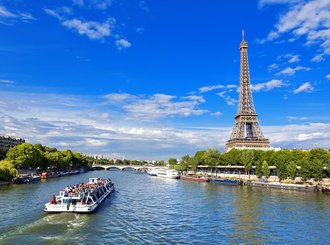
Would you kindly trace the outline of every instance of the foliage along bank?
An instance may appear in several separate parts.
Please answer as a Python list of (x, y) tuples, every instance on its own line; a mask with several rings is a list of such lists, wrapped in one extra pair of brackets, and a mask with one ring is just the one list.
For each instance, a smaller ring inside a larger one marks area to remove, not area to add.
[(5, 159), (0, 161), (0, 181), (9, 181), (18, 175), (17, 169), (38, 169), (43, 170), (54, 169), (59, 170), (78, 169), (82, 167), (88, 168), (92, 166), (94, 158), (77, 152), (73, 152), (70, 150), (65, 150), (61, 151), (54, 148), (49, 147), (38, 144), (33, 145), (29, 143), (23, 143), (14, 147), (10, 148), (6, 155)]
[(276, 166), (276, 173), (280, 180), (288, 178), (294, 179), (297, 176), (307, 179), (315, 178), (318, 179), (328, 177), (330, 177), (330, 152), (324, 149), (317, 148), (308, 151), (298, 150), (291, 150), (285, 149), (278, 151), (245, 150), (233, 149), (225, 154), (215, 149), (209, 149), (206, 151), (197, 151), (194, 156), (186, 155), (182, 157), (180, 163), (177, 165), (171, 157), (168, 162), (177, 170), (186, 171), (190, 169), (196, 172), (199, 165), (208, 165), (211, 169), (212, 173), (216, 166), (243, 166), (249, 174), (254, 167), (256, 174), (259, 178), (263, 176), (268, 177), (270, 176), (270, 170), (269, 166)]

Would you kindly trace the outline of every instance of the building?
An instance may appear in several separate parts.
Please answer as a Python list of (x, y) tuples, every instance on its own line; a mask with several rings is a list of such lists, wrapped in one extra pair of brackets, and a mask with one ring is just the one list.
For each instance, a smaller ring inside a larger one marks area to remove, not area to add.
[(258, 116), (255, 110), (252, 95), (250, 84), (250, 78), (248, 62), (248, 43), (244, 39), (244, 30), (242, 33), (242, 40), (240, 44), (240, 77), (239, 98), (238, 109), (230, 139), (226, 142), (225, 153), (233, 148), (240, 149), (250, 149), (269, 150), (273, 149), (270, 146), (270, 141), (264, 137), (259, 124), (258, 120)]
[(7, 153), (10, 148), (25, 142), (25, 140), (21, 138), (13, 137), (4, 135), (0, 135), (0, 152), (2, 152)]

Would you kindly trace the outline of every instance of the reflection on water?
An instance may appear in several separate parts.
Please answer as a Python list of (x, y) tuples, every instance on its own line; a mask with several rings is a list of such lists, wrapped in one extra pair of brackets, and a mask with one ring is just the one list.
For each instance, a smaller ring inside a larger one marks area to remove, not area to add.
[[(265, 189), (242, 186), (225, 186), (214, 183), (202, 183), (152, 177), (147, 175), (129, 171), (93, 171), (85, 174), (54, 179), (28, 185), (0, 186), (0, 244), (42, 244), (46, 243), (65, 244), (72, 243), (95, 244), (128, 244), (183, 244), (192, 243), (196, 244), (219, 243), (229, 244), (256, 243), (324, 244), (328, 243), (330, 232), (330, 210), (329, 205), (330, 195), (315, 193)], [(43, 214), (43, 205), (55, 194), (66, 186), (85, 181), (91, 176), (96, 177), (111, 177), (115, 183), (116, 191), (99, 208), (96, 213), (87, 215), (67, 213), (57, 214)]]

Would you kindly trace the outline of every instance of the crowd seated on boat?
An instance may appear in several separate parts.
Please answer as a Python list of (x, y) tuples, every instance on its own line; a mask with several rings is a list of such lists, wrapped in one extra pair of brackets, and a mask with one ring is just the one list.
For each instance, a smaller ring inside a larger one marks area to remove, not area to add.
[[(87, 203), (88, 205), (88, 201), (87, 197), (90, 196), (98, 198), (103, 195), (106, 191), (105, 187), (109, 182), (105, 180), (99, 179), (98, 179), (91, 183), (90, 182), (86, 183), (82, 182), (82, 183), (70, 186), (67, 186), (64, 191), (64, 197), (69, 197), (63, 199), (63, 203), (67, 203), (71, 198), (72, 203), (76, 203), (78, 198), (78, 200), (83, 204)], [(57, 203), (53, 195), (52, 199), (50, 202), (51, 204), (55, 204)]]

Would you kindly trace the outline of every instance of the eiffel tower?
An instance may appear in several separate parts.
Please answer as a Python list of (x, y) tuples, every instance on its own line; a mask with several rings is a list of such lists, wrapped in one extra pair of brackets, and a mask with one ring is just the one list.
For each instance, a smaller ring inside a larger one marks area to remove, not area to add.
[(248, 43), (244, 39), (244, 31), (242, 31), (242, 40), (240, 44), (240, 78), (239, 99), (238, 110), (230, 139), (226, 142), (225, 152), (229, 151), (233, 148), (240, 149), (253, 149), (268, 150), (272, 149), (270, 146), (270, 141), (264, 137), (262, 132), (258, 121), (258, 117), (255, 110), (251, 91), (250, 82), (250, 77), (248, 63), (248, 55), (247, 51), (248, 47)]

